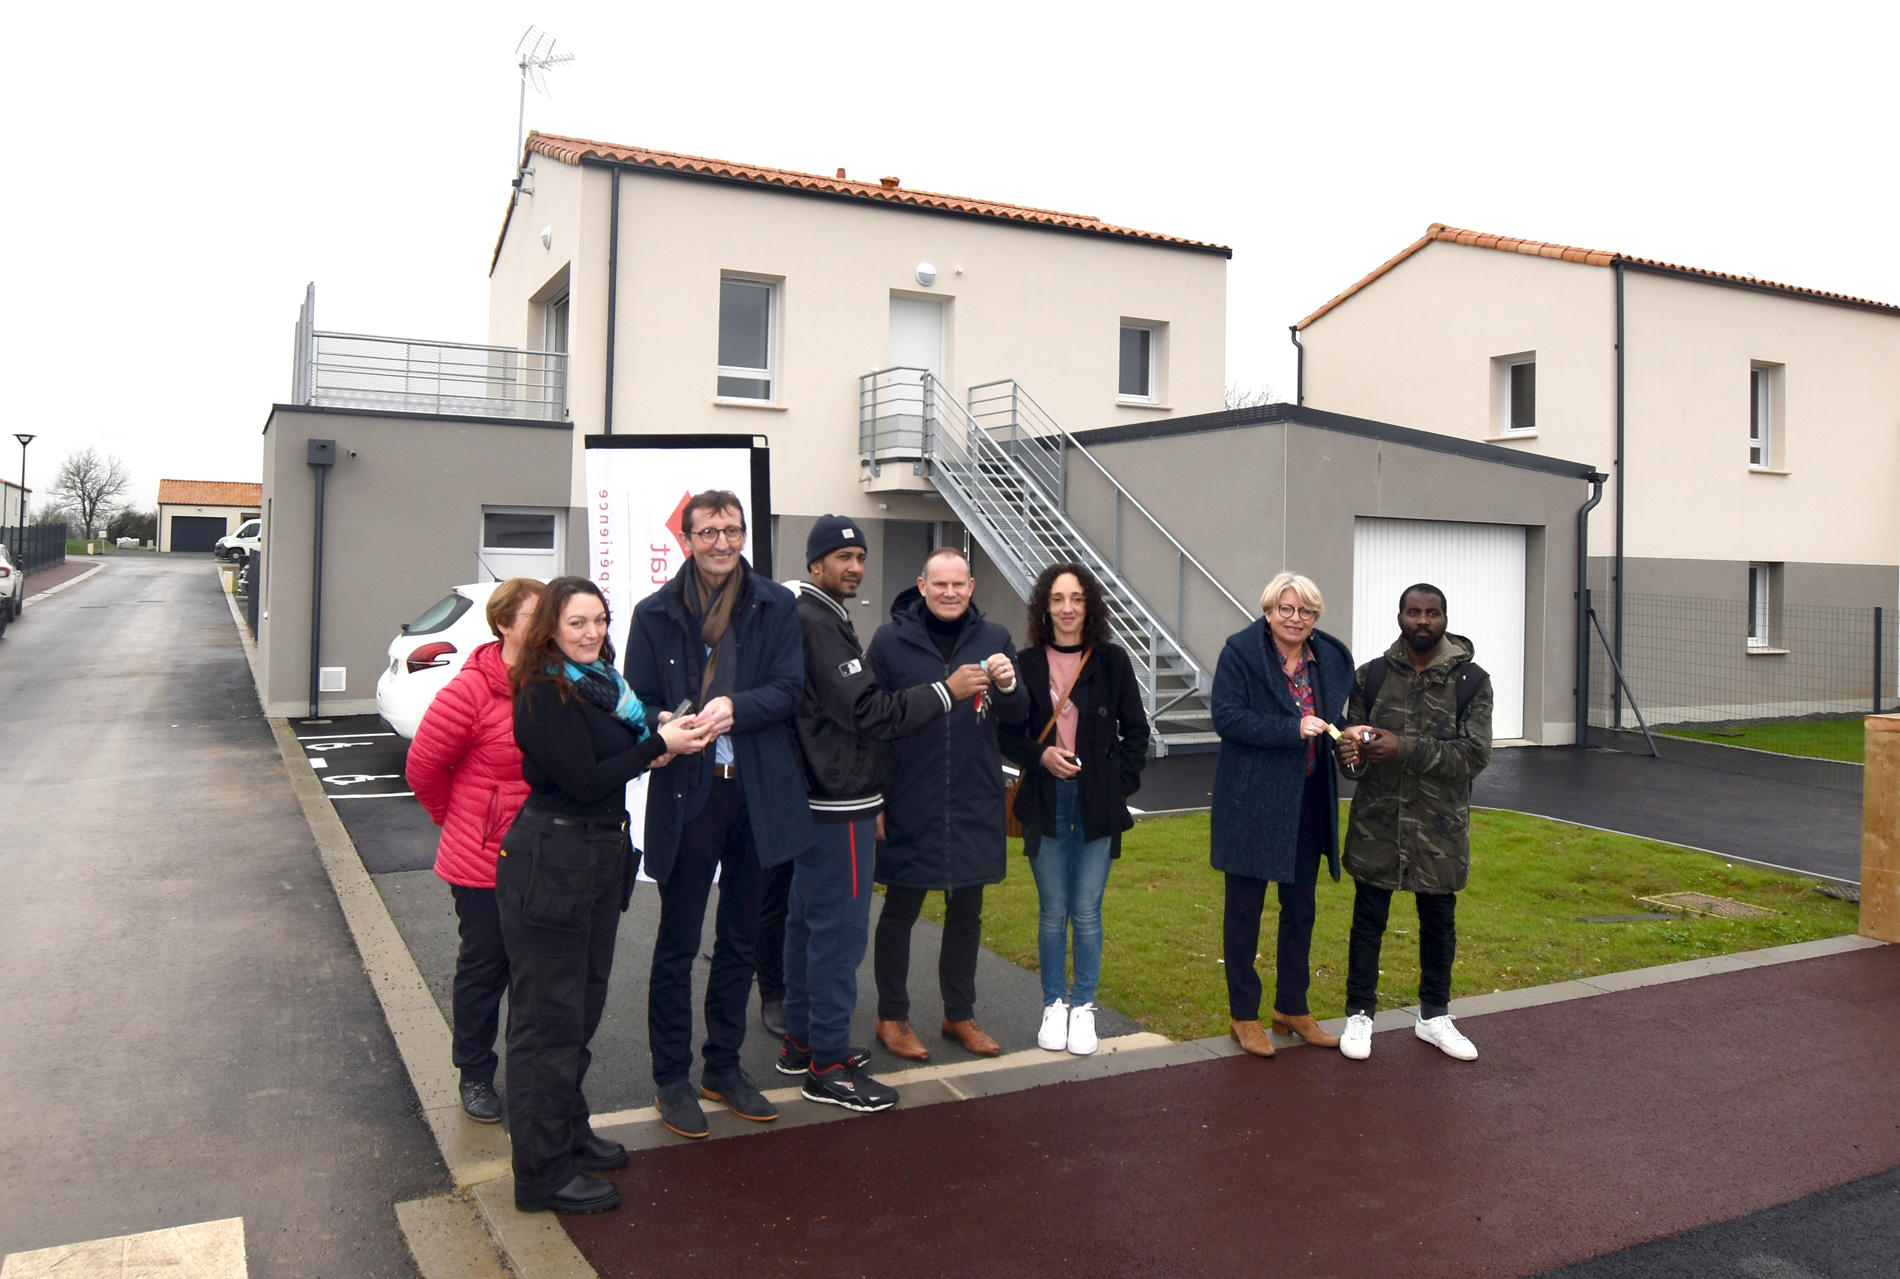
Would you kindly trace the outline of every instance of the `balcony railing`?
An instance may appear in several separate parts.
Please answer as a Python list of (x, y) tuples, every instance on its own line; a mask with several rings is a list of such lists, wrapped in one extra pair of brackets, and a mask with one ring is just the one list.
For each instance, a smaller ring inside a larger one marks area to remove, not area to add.
[(297, 323), (292, 400), (298, 404), (557, 422), (566, 421), (567, 355), (563, 353), (319, 331), (314, 329), (314, 285), (309, 290)]

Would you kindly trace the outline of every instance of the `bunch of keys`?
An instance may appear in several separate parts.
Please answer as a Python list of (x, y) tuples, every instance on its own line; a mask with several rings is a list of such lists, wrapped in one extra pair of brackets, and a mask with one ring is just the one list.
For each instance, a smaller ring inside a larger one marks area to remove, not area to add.
[[(976, 718), (980, 724), (985, 718), (989, 708), (988, 689), (977, 691), (974, 700), (974, 707)], [(988, 675), (988, 658), (984, 658), (979, 664)]]

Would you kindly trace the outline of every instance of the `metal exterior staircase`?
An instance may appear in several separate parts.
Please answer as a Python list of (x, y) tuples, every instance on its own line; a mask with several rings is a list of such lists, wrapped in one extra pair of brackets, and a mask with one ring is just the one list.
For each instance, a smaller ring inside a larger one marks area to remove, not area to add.
[[(1213, 748), (1210, 702), (1211, 672), (1180, 640), (1187, 576), (1197, 573), (1231, 603), (1244, 623), (1254, 617), (1043, 408), (1011, 381), (972, 389), (972, 405), (983, 405), (974, 413), (926, 369), (901, 368), (876, 371), (861, 378), (860, 423), (861, 450), (874, 471), (897, 463), (928, 476), (944, 500), (1022, 597), (1027, 599), (1040, 572), (1050, 564), (1071, 560), (1088, 566), (1103, 585), (1112, 633), (1133, 660), (1155, 736), (1155, 754)], [(1174, 627), (1167, 626), (1118, 569), (1119, 550), (1106, 556), (1077, 527), (1063, 508), (1070, 458), (1089, 464), (1114, 489), (1118, 538), (1124, 507), (1162, 536), (1178, 555)]]

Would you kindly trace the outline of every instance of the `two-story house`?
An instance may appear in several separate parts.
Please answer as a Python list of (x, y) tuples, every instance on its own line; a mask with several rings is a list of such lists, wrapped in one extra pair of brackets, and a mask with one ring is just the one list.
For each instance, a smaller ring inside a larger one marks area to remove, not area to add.
[[(1782, 699), (1789, 713), (1828, 709), (1822, 691), (1750, 694), (1745, 684), (1813, 684), (1820, 676), (1793, 676), (1801, 646), (1783, 618), (1799, 607), (1894, 608), (1900, 558), (1900, 306), (1608, 252), (1470, 232), (1435, 224), (1418, 240), (1297, 324), (1303, 404), (1520, 450), (1581, 460), (1609, 474), (1607, 493), (1588, 524), (1593, 595), (1613, 645), (1637, 666), (1640, 648), (1682, 643), (1697, 606), (1666, 601), (1728, 601), (1696, 661), (1728, 672), (1652, 688), (1650, 698), (1686, 718), (1744, 717), (1742, 702)], [(1854, 697), (1866, 694), (1873, 666), (1871, 652), (1849, 660)]]

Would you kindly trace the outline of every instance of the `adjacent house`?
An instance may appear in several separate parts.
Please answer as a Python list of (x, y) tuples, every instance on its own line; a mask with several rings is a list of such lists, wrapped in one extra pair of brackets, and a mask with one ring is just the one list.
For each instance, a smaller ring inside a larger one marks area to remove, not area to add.
[[(1595, 607), (1626, 666), (1672, 664), (1676, 674), (1637, 697), (1664, 718), (1751, 718), (1770, 701), (1789, 714), (1865, 708), (1877, 667), (1873, 608), (1892, 618), (1900, 550), (1900, 305), (1631, 256), (1432, 225), (1425, 235), (1297, 324), (1304, 405), (1389, 421), (1521, 452), (1582, 460), (1611, 476), (1605, 499), (1588, 521)], [(1841, 677), (1794, 669), (1813, 657), (1825, 622)], [(1864, 612), (1830, 620), (1813, 609)]]
[(263, 487), (261, 483), (167, 479), (160, 480), (158, 494), (158, 549), (162, 552), (200, 552), (212, 550), (219, 539), (236, 530), (244, 521), (259, 518), (263, 508)]
[(22, 489), (20, 485), (0, 478), (0, 540), (4, 540), (4, 530), (18, 526), (24, 522), (26, 510), (31, 498), (32, 489)]

